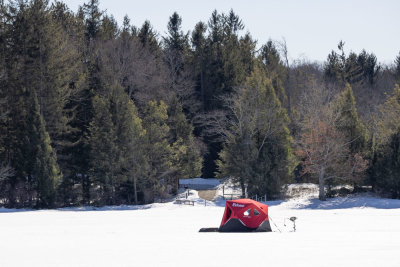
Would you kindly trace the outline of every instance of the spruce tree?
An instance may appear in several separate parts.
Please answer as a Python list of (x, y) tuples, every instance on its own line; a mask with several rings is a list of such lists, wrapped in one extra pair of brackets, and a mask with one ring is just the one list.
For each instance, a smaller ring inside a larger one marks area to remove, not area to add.
[(362, 153), (366, 153), (368, 149), (368, 134), (366, 129), (364, 125), (359, 118), (357, 112), (355, 99), (353, 93), (351, 86), (347, 83), (344, 91), (339, 95), (338, 99), (338, 103), (337, 107), (339, 110), (340, 115), (338, 119), (338, 130), (345, 134), (348, 140), (350, 150), (353, 155), (360, 152)]
[(148, 177), (146, 185), (145, 202), (154, 201), (154, 196), (163, 196), (167, 191), (167, 186), (168, 180), (176, 170), (172, 163), (173, 151), (168, 139), (170, 133), (170, 129), (166, 122), (168, 119), (167, 106), (162, 100), (158, 103), (154, 101), (149, 101), (144, 113), (143, 125), (146, 130), (146, 134), (144, 143), (145, 145), (146, 156), (149, 166), (146, 177)]
[(138, 192), (142, 192), (145, 184), (145, 175), (148, 168), (146, 158), (146, 154), (144, 142), (146, 132), (142, 126), (142, 121), (139, 117), (137, 110), (133, 102), (120, 85), (114, 84), (110, 89), (110, 94), (111, 106), (110, 110), (114, 126), (114, 131), (117, 138), (115, 140), (115, 147), (118, 149), (115, 151), (116, 159), (115, 166), (117, 170), (114, 184), (118, 192), (119, 201), (124, 201), (130, 203), (138, 203)]
[(292, 140), (288, 128), (289, 119), (285, 110), (281, 105), (276, 95), (270, 79), (266, 78), (265, 73), (260, 67), (256, 67), (236, 96), (232, 101), (233, 118), (230, 129), (226, 135), (227, 139), (220, 154), (221, 159), (218, 163), (220, 177), (233, 176), (241, 185), (243, 190), (246, 183), (251, 194), (267, 194), (268, 199), (276, 197), (282, 184), (287, 181), (292, 170), (293, 161)]
[(156, 56), (160, 54), (160, 47), (159, 43), (157, 39), (157, 33), (156, 33), (148, 20), (146, 20), (143, 24), (141, 28), (139, 29), (138, 36), (139, 40), (142, 44), (145, 47), (151, 51)]
[[(369, 145), (369, 135), (366, 128), (359, 118), (357, 113), (356, 104), (351, 86), (347, 83), (344, 91), (339, 95), (337, 100), (338, 102), (336, 107), (339, 115), (336, 127), (339, 132), (344, 135), (346, 142), (346, 146), (348, 146), (349, 152), (345, 157), (350, 166), (357, 166), (357, 162), (365, 159), (372, 158), (371, 149)], [(365, 177), (363, 172), (357, 174), (355, 170), (352, 179), (351, 179), (357, 191), (357, 185)]]
[(177, 51), (182, 52), (188, 47), (188, 34), (183, 33), (182, 29), (181, 28), (182, 19), (177, 12), (174, 12), (170, 18), (167, 26), (168, 30), (168, 36), (164, 38), (163, 39), (167, 50), (173, 50)]
[(93, 99), (93, 104), (94, 116), (89, 128), (89, 134), (88, 142), (90, 150), (89, 157), (89, 162), (90, 170), (89, 168), (90, 181), (96, 185), (100, 186), (100, 191), (97, 199), (95, 195), (90, 197), (97, 201), (105, 201), (106, 204), (114, 204), (115, 194), (115, 189), (114, 185), (117, 172), (116, 159), (117, 148), (115, 142), (117, 138), (115, 134), (115, 131), (110, 110), (110, 103), (108, 99), (97, 96), (96, 95)]
[(37, 194), (36, 207), (41, 208), (49, 208), (54, 206), (56, 197), (56, 187), (62, 176), (58, 167), (56, 155), (51, 146), (51, 141), (48, 132), (46, 131), (44, 119), (41, 115), (36, 92), (34, 91), (30, 93), (29, 103), (30, 105), (28, 116), (27, 114), (27, 129), (26, 136), (24, 140), (25, 174), (28, 179), (29, 187), (35, 190)]
[(400, 171), (400, 109), (400, 88), (396, 83), (393, 93), (387, 97), (387, 100), (379, 108), (381, 116), (378, 122), (378, 129), (376, 139), (377, 146), (374, 156), (370, 172), (370, 181), (375, 189), (383, 192), (393, 198), (400, 198), (400, 181), (399, 177)]
[(400, 81), (400, 51), (399, 53), (396, 57), (395, 62), (395, 66), (394, 75), (397, 83), (399, 83)]
[(170, 129), (170, 143), (172, 143), (173, 159), (173, 165), (177, 170), (174, 174), (175, 181), (173, 181), (175, 188), (174, 188), (177, 193), (178, 180), (179, 178), (188, 177), (198, 177), (201, 175), (202, 161), (200, 150), (193, 133), (194, 128), (187, 119), (183, 111), (182, 106), (178, 99), (175, 97), (168, 108), (168, 125)]
[(193, 69), (192, 72), (194, 72), (195, 79), (198, 81), (196, 87), (197, 94), (200, 101), (203, 112), (204, 112), (205, 94), (205, 83), (204, 79), (205, 69), (205, 64), (206, 62), (205, 55), (206, 38), (205, 34), (207, 25), (204, 22), (197, 23), (193, 32), (192, 33), (191, 41), (193, 49), (191, 60), (191, 64)]
[[(244, 26), (239, 17), (232, 11), (228, 15), (219, 13), (214, 10), (208, 23), (208, 34), (204, 50), (205, 54), (204, 66), (199, 66), (204, 68), (203, 75), (197, 77), (203, 80), (196, 82), (203, 85), (203, 89), (201, 92), (202, 107), (205, 112), (217, 112), (226, 111), (225, 103), (223, 99), (234, 93), (234, 88), (243, 85), (247, 76), (251, 73), (254, 63), (255, 43), (251, 38), (249, 34), (242, 36), (239, 35)], [(213, 177), (217, 167), (215, 162), (222, 147), (221, 139), (219, 135), (211, 134), (204, 134), (204, 141), (208, 146), (208, 152), (205, 156), (204, 163), (203, 175), (207, 177)], [(198, 127), (195, 132), (201, 132), (205, 127)]]

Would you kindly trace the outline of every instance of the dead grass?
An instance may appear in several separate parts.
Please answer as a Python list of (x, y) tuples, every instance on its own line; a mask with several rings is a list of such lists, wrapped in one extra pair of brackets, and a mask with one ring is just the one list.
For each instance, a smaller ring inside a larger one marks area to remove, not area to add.
[(217, 190), (199, 190), (198, 193), (199, 197), (208, 201), (213, 201), (215, 199)]

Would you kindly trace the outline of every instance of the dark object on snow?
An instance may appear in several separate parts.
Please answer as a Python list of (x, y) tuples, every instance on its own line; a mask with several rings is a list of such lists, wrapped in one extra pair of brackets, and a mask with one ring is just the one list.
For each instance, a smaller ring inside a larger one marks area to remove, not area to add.
[(268, 216), (268, 206), (259, 202), (249, 199), (239, 199), (235, 200), (227, 201), (224, 214), (219, 229), (220, 232), (272, 232)]
[[(296, 226), (295, 222), (297, 218), (298, 217), (293, 217), (295, 216), (289, 218), (289, 220), (293, 222), (293, 229), (295, 233), (296, 231)], [(284, 226), (286, 226), (286, 217), (284, 221)]]
[(218, 232), (218, 228), (202, 228), (198, 231), (201, 232)]

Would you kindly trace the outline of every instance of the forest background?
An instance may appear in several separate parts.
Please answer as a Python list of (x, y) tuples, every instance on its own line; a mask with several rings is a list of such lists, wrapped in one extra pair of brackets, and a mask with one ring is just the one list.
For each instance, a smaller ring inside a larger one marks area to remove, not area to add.
[(178, 13), (172, 13), (167, 24), (167, 32), (163, 37), (157, 34), (148, 20), (139, 27), (132, 25), (127, 16), (119, 26), (114, 18), (100, 9), (98, 0), (90, 0), (73, 13), (62, 1), (30, 0), (5, 2), (0, 2), (0, 204), (9, 207), (29, 207), (42, 208), (84, 205), (107, 205), (147, 203), (177, 194), (179, 178), (196, 177), (231, 177), (251, 194), (267, 195), (269, 199), (278, 198), (282, 185), (292, 182), (317, 182), (320, 186), (320, 199), (326, 199), (325, 189), (337, 184), (350, 183), (356, 191), (368, 186), (380, 194), (394, 198), (400, 198), (400, 52), (391, 65), (379, 63), (374, 53), (363, 50), (359, 53), (347, 50), (342, 40), (323, 63), (310, 62), (304, 59), (290, 60), (285, 39), (258, 44), (244, 28), (244, 23), (233, 10), (225, 14), (214, 10), (207, 23), (199, 22), (190, 33), (182, 32), (182, 19)]

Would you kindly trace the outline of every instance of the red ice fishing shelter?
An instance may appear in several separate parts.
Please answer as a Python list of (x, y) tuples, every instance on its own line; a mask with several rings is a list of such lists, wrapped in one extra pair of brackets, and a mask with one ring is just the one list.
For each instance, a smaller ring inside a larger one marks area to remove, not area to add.
[(260, 232), (270, 232), (271, 228), (268, 215), (268, 205), (263, 204), (259, 202), (249, 199), (240, 199), (236, 200), (226, 201), (226, 205), (224, 213), (219, 230), (221, 232), (249, 232), (253, 231)]

